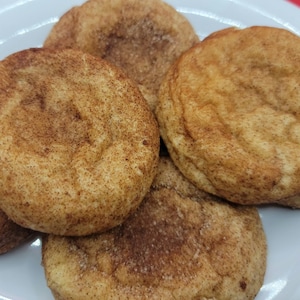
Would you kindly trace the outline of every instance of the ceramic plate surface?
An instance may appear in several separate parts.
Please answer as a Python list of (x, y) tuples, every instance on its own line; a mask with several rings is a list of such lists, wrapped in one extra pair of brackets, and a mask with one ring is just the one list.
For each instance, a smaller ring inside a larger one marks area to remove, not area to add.
[[(300, 35), (300, 8), (285, 0), (168, 0), (169, 3), (190, 20), (201, 39), (210, 33), (229, 26), (236, 26), (242, 28), (253, 25), (266, 25), (285, 28)], [(267, 237), (268, 245), (268, 253), (267, 270), (264, 284), (255, 300), (300, 300), (300, 210), (295, 210), (270, 206), (259, 209)], [(53, 25), (64, 12), (73, 6), (82, 3), (82, 0), (0, 0), (0, 60), (14, 52), (31, 47), (41, 46), (45, 38)], [(41, 240), (38, 238), (7, 254), (0, 256), (0, 300), (53, 300), (51, 293), (47, 287), (44, 276), (44, 271), (41, 265)]]

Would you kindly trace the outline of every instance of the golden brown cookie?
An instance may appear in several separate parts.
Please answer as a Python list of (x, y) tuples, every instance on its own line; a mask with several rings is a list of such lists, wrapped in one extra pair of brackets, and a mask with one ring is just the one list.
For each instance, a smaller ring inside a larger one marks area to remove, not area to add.
[(24, 228), (18, 225), (9, 219), (5, 213), (1, 210), (0, 211), (0, 254), (2, 254), (6, 253), (15, 248), (19, 246), (30, 238), (34, 236), (34, 231), (30, 230), (31, 229)]
[(200, 188), (234, 202), (246, 204), (277, 203), (296, 207), (300, 207), (300, 104), (300, 38), (286, 30), (268, 27), (257, 26), (244, 29), (227, 29), (213, 34), (186, 53), (175, 63), (168, 73), (161, 87), (159, 104), (156, 111), (163, 139), (175, 163), (186, 177)]
[(136, 209), (148, 191), (155, 175), (158, 161), (159, 145), (159, 134), (156, 120), (136, 85), (123, 72), (107, 62), (88, 54), (73, 50), (28, 49), (11, 55), (0, 63), (0, 206), (7, 215), (19, 225), (43, 232), (66, 235), (83, 235), (105, 230), (121, 223)]
[(145, 1), (135, 0), (89, 0), (82, 5), (74, 7), (65, 13), (55, 25), (44, 43), (44, 47), (59, 48), (75, 48), (106, 59), (124, 69), (129, 76), (137, 82), (150, 107), (154, 109), (157, 102), (157, 95), (160, 83), (167, 70), (173, 62), (180, 54), (199, 41), (198, 37), (188, 20), (171, 6), (159, 0), (149, 0)]
[(155, 179), (152, 188), (136, 212), (121, 225), (105, 233), (86, 237), (60, 237), (51, 235), (43, 240), (42, 255), (47, 282), (56, 299), (64, 300), (105, 299), (186, 299), (208, 299), (227, 300), (254, 299), (263, 283), (266, 265), (266, 239), (256, 207), (235, 206), (208, 195), (189, 183), (167, 158), (162, 158), (159, 167), (158, 175)]

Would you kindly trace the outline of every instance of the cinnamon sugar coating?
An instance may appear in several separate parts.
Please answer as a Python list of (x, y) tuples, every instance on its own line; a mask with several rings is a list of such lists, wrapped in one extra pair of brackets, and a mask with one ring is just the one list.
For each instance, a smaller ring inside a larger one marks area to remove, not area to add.
[(154, 181), (151, 189), (136, 212), (121, 225), (105, 233), (86, 237), (61, 237), (50, 235), (43, 240), (43, 263), (48, 284), (57, 300), (108, 299), (201, 299), (231, 300), (236, 299), (253, 299), (262, 285), (266, 266), (266, 241), (264, 231), (256, 208), (232, 205), (199, 190), (185, 179), (168, 158), (162, 158), (159, 165), (158, 174)]
[(80, 6), (76, 6), (66, 12), (54, 26), (45, 41), (43, 46), (56, 49), (61, 48), (74, 48), (105, 59), (120, 67), (134, 80), (138, 83), (140, 89), (152, 110), (156, 107), (157, 99), (157, 94), (162, 79), (169, 67), (180, 54), (200, 40), (188, 20), (171, 6), (160, 0), (149, 0), (141, 2), (140, 0), (89, 0)]
[(300, 38), (286, 30), (270, 27), (256, 26), (241, 30), (233, 28), (227, 29), (214, 33), (182, 56), (173, 66), (164, 80), (160, 92), (160, 99), (156, 112), (162, 136), (175, 163), (188, 178), (201, 189), (237, 203), (250, 204), (277, 203), (288, 206), (300, 207), (300, 155)]
[(10, 218), (21, 226), (44, 232), (62, 235), (83, 235), (106, 230), (123, 222), (138, 206), (149, 189), (156, 172), (159, 152), (159, 135), (156, 121), (146, 102), (136, 85), (120, 70), (106, 61), (76, 50), (52, 50), (43, 48), (20, 51), (8, 57), (0, 63), (1, 74), (0, 83), (0, 207)]

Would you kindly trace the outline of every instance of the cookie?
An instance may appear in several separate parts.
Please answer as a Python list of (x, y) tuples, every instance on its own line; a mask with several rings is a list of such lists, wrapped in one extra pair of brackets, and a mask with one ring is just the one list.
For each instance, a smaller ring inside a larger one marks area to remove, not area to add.
[(0, 210), (0, 254), (2, 254), (6, 253), (19, 246), (31, 238), (35, 235), (34, 231), (32, 231), (26, 228), (24, 228), (11, 221), (4, 212)]
[(145, 98), (152, 109), (156, 106), (158, 89), (162, 79), (170, 65), (180, 54), (199, 41), (197, 34), (187, 19), (174, 8), (160, 0), (149, 0), (142, 2), (138, 0), (90, 0), (79, 6), (74, 7), (65, 13), (53, 27), (44, 43), (44, 47), (59, 48), (74, 48), (105, 59), (120, 67), (133, 79), (137, 82)]
[(84, 237), (62, 237), (51, 235), (44, 238), (42, 245), (42, 259), (48, 285), (56, 299), (64, 300), (103, 299), (216, 299), (220, 300), (245, 299), (254, 299), (263, 283), (266, 265), (266, 239), (258, 213), (256, 208), (230, 204), (199, 190), (185, 179), (168, 158), (162, 158), (159, 165), (158, 172), (151, 189), (136, 212), (121, 225), (105, 233)]
[(135, 83), (120, 70), (106, 61), (80, 51), (68, 49), (60, 50), (41, 49), (24, 50), (11, 55), (0, 63), (0, 123), (0, 207), (12, 220), (21, 226), (43, 232), (61, 235), (84, 235), (106, 230), (123, 222), (138, 206), (148, 191), (155, 175), (159, 157), (159, 135), (157, 123), (150, 109)]
[(237, 203), (249, 204), (277, 203), (288, 206), (300, 207), (300, 155), (300, 108), (299, 104), (300, 94), (300, 38), (284, 29), (260, 26), (256, 26), (243, 29), (231, 28), (216, 32), (182, 55), (172, 67), (165, 78), (160, 91), (160, 96), (156, 114), (160, 127), (162, 137), (174, 162), (184, 175), (201, 189)]

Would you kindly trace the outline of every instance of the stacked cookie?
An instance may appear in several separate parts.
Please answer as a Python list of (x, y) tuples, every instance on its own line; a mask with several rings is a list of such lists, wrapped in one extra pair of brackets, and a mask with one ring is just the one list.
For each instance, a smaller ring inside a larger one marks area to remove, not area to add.
[[(41, 49), (28, 49), (12, 55), (0, 62), (1, 140), (0, 208), (20, 226), (46, 233), (42, 251), (47, 283), (57, 299), (253, 299), (262, 285), (266, 266), (266, 237), (255, 205), (270, 203), (299, 207), (300, 186), (298, 182), (300, 167), (298, 156), (299, 144), (298, 66), (300, 39), (285, 30), (266, 27), (253, 27), (242, 30), (230, 29), (217, 32), (200, 42), (190, 23), (172, 7), (158, 0), (142, 2), (135, 0), (90, 0), (67, 12), (53, 28)], [(166, 146), (166, 157), (162, 156), (162, 145)]]
[(180, 173), (169, 158), (161, 157), (158, 172), (150, 190), (137, 210), (122, 225), (104, 233), (83, 237), (65, 237), (49, 235), (43, 240), (43, 262), (48, 283), (56, 299), (198, 299), (254, 299), (262, 284), (266, 266), (266, 242), (264, 232), (256, 208), (244, 206), (233, 206), (196, 188)]
[(6, 79), (1, 87), (4, 91), (1, 95), (2, 110), (1, 119), (1, 184), (1, 208), (12, 220), (22, 226), (43, 232), (61, 235), (85, 235), (106, 230), (122, 223), (130, 212), (135, 210), (148, 191), (156, 172), (159, 149), (159, 137), (157, 125), (151, 112), (135, 84), (120, 70), (105, 61), (75, 50), (30, 49), (13, 54), (2, 61), (2, 76)]
[(300, 41), (299, 37), (283, 29), (257, 26), (241, 30), (233, 28), (222, 30), (213, 34), (187, 52), (172, 66), (161, 87), (159, 103), (156, 112), (161, 134), (174, 161), (185, 176), (201, 189), (236, 203), (247, 204), (259, 204), (274, 203), (300, 208), (300, 160), (298, 154), (300, 150), (300, 129), (299, 108), (300, 90), (299, 81)]
[(24, 227), (17, 224), (10, 219), (8, 217), (1, 209), (0, 212), (0, 254), (2, 254), (6, 253), (19, 246), (25, 242), (29, 240), (35, 236), (35, 232), (34, 231)]
[(170, 66), (180, 54), (199, 41), (198, 37), (190, 23), (172, 7), (159, 0), (149, 0), (141, 5), (141, 1), (133, 0), (122, 1), (118, 0), (108, 1), (87, 1), (79, 7), (74, 7), (64, 14), (54, 26), (44, 43), (44, 47), (55, 49), (62, 49), (67, 48), (78, 49), (104, 59), (123, 69), (129, 77), (133, 79), (139, 87), (151, 109), (155, 109), (158, 99), (158, 91), (163, 77)]

